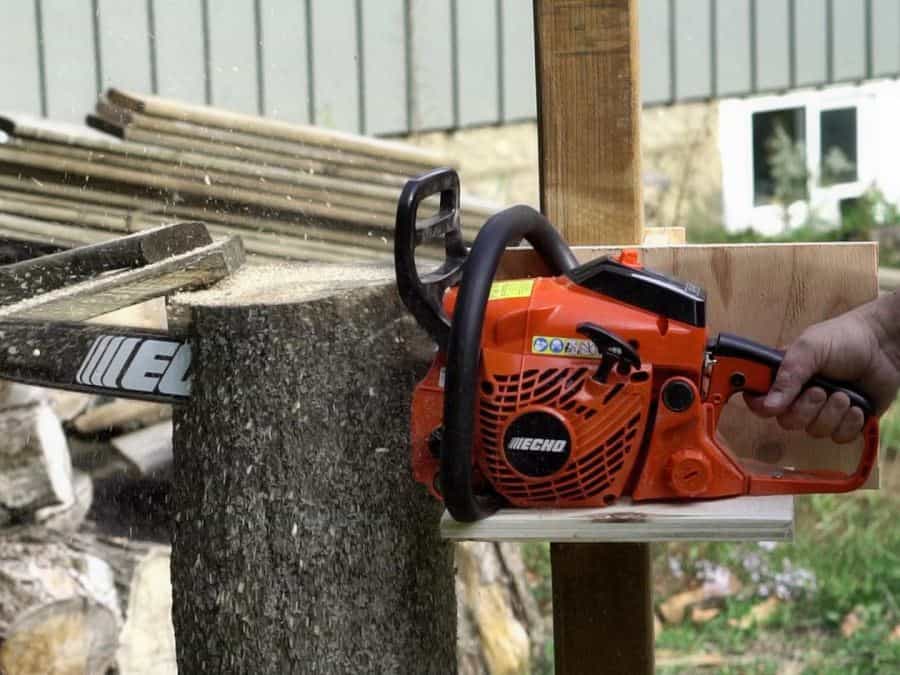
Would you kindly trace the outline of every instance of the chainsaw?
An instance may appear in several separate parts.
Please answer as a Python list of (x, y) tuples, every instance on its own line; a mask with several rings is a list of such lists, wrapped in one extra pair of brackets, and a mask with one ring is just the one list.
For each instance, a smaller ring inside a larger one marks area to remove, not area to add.
[[(520, 204), (491, 216), (468, 249), (460, 231), (458, 175), (451, 169), (437, 169), (406, 182), (398, 204), (395, 239), (396, 280), (402, 301), (438, 345), (431, 367), (413, 392), (411, 426), (413, 473), (459, 522), (479, 520), (502, 506), (541, 508), (605, 506), (626, 495), (635, 501), (848, 491), (863, 485), (876, 461), (879, 423), (872, 402), (848, 385), (817, 377), (808, 382), (830, 393), (843, 392), (865, 415), (863, 452), (854, 473), (779, 467), (737, 457), (716, 432), (726, 402), (737, 393), (764, 394), (769, 390), (784, 353), (738, 336), (722, 332), (711, 339), (706, 330), (704, 289), (643, 268), (633, 251), (580, 264), (556, 230), (538, 211)], [(554, 276), (493, 281), (506, 247), (525, 239)], [(440, 265), (422, 275), (417, 268), (417, 248), (420, 254), (443, 247)], [(422, 200), (438, 196), (436, 211), (420, 219)]]

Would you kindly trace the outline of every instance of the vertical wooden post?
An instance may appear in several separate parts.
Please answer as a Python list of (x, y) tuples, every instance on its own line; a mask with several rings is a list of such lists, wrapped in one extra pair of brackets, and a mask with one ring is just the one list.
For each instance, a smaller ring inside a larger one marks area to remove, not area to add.
[[(542, 210), (572, 244), (639, 244), (643, 234), (639, 128), (640, 120), (637, 21), (637, 0), (534, 0)], [(653, 673), (652, 589), (649, 544), (553, 544), (551, 548), (556, 672), (560, 675), (594, 672), (640, 675)]]
[(637, 0), (534, 0), (540, 156), (541, 203), (544, 212), (571, 244), (633, 244), (642, 242), (643, 226), (640, 160), (640, 102), (637, 29)]

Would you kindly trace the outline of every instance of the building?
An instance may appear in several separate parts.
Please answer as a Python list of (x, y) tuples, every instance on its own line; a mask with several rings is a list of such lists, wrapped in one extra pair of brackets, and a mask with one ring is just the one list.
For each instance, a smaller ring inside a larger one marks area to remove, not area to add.
[[(0, 30), (0, 109), (32, 113), (65, 120), (79, 120), (104, 88), (112, 85), (242, 111), (376, 135), (397, 135), (527, 121), (535, 118), (532, 2), (525, 0), (36, 0), (8, 4)], [(645, 115), (645, 165), (650, 183), (673, 187), (658, 216), (663, 225), (686, 219), (684, 192), (691, 192), (693, 201), (719, 205), (711, 211), (731, 230), (753, 227), (770, 234), (813, 215), (830, 221), (839, 217), (841, 206), (875, 184), (891, 201), (900, 201), (900, 177), (892, 167), (900, 146), (895, 120), (900, 119), (900, 4), (894, 0), (640, 0), (642, 94), (649, 114)], [(788, 162), (788, 178), (772, 166), (772, 140), (781, 132), (781, 162)], [(703, 183), (688, 189), (678, 182), (692, 178)], [(694, 156), (676, 162), (666, 155), (681, 153)]]

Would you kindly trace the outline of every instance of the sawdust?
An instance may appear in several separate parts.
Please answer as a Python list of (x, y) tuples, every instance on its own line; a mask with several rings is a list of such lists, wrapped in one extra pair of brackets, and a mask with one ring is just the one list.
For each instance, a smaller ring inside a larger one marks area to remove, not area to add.
[(332, 294), (336, 291), (392, 282), (394, 278), (393, 266), (378, 263), (366, 264), (285, 263), (267, 265), (245, 266), (209, 289), (178, 294), (174, 298), (175, 304), (195, 306), (228, 306), (254, 304), (278, 304), (310, 301)]

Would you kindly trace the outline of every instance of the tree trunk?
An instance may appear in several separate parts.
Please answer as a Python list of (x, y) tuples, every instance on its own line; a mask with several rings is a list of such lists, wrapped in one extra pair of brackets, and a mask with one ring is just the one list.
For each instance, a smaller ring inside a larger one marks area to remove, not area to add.
[(195, 357), (191, 400), (176, 412), (174, 447), (173, 615), (180, 673), (455, 673), (455, 604), (452, 547), (438, 539), (439, 506), (411, 479), (408, 454), (409, 404), (412, 386), (430, 358), (430, 344), (412, 323), (392, 283), (371, 284), (376, 276), (385, 282), (391, 272), (374, 268), (305, 267), (245, 268), (213, 290), (178, 297), (176, 301), (192, 307)]

